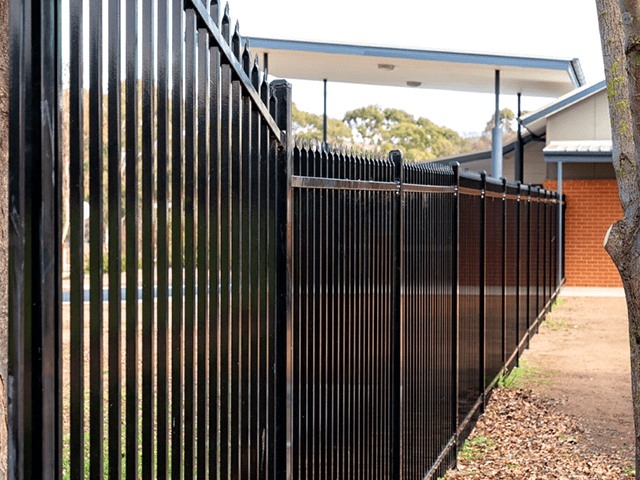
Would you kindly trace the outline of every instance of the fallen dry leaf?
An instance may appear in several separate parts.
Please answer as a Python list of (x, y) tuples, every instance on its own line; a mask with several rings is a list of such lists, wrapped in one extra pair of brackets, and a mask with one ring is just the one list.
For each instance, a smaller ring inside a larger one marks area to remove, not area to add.
[(569, 480), (598, 479), (607, 480), (611, 479), (632, 480), (633, 459), (623, 458), (615, 454), (602, 454), (586, 448), (582, 444), (581, 439), (586, 433), (573, 417), (555, 412), (547, 400), (530, 390), (506, 389), (495, 389), (482, 416), (458, 456), (458, 468), (449, 470), (447, 479), (556, 479)]

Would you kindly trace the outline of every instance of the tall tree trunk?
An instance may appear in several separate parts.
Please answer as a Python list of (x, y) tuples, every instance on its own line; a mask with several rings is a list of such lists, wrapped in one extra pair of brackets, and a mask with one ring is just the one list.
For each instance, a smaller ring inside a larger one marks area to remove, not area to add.
[(611, 226), (604, 240), (604, 246), (618, 269), (624, 286), (628, 310), (631, 371), (635, 436), (636, 479), (640, 480), (640, 196), (640, 6), (636, 0), (596, 0), (608, 95), (613, 145), (613, 161), (624, 218)]
[(0, 225), (0, 479), (7, 478), (8, 441), (7, 383), (8, 357), (8, 257), (8, 229), (9, 207), (8, 184), (9, 160), (8, 156), (9, 130), (9, 41), (9, 0), (0, 0), (0, 38), (6, 39), (0, 44), (0, 214), (4, 220)]

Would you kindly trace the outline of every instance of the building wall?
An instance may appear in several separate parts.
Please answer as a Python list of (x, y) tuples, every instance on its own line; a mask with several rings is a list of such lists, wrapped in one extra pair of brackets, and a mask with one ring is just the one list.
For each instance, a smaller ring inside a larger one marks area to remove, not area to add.
[[(565, 243), (566, 247), (565, 258), (566, 286), (615, 287), (621, 287), (622, 285), (617, 269), (604, 249), (603, 242), (610, 225), (622, 217), (623, 213), (619, 202), (617, 185), (615, 180), (600, 179), (602, 180), (563, 180), (563, 191), (567, 199), (565, 231)], [(557, 181), (546, 181), (544, 187), (553, 190), (557, 189)]]
[(547, 121), (546, 132), (546, 139), (547, 143), (554, 141), (589, 140), (611, 140), (611, 134), (606, 91), (603, 90), (549, 117)]
[[(545, 142), (530, 142), (525, 145), (524, 158), (524, 182), (528, 184), (536, 185), (540, 185), (546, 180), (546, 166), (544, 160), (542, 151), (545, 146)], [(507, 180), (512, 181), (515, 179), (515, 155), (513, 151), (503, 157), (503, 175)], [(485, 170), (490, 176), (491, 172), (491, 159), (487, 159), (471, 162), (467, 162), (461, 165), (461, 168), (476, 171)]]

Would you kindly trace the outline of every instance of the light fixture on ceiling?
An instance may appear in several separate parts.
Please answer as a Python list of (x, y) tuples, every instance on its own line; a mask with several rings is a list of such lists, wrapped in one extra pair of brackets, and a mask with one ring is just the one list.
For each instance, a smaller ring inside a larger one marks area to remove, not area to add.
[(378, 64), (378, 68), (384, 70), (390, 71), (394, 70), (395, 66), (396, 65), (390, 64)]
[(419, 87), (421, 84), (421, 82), (415, 81), (408, 81), (406, 82), (407, 86), (412, 87)]

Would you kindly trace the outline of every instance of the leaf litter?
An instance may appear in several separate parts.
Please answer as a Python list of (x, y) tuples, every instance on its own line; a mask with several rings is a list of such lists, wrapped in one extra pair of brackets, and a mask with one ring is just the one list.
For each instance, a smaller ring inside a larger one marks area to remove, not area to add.
[(550, 479), (566, 480), (581, 479), (633, 479), (635, 474), (633, 460), (614, 453), (602, 453), (588, 447), (587, 437), (590, 433), (574, 417), (554, 411), (552, 403), (547, 397), (527, 389), (517, 389), (497, 388), (492, 394), (485, 410), (471, 434), (459, 452), (457, 469), (449, 469), (446, 479), (525, 479), (529, 480)]

